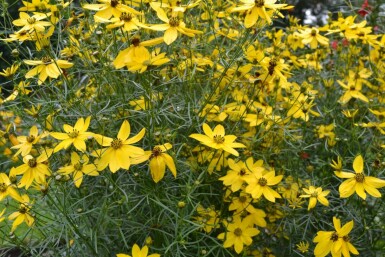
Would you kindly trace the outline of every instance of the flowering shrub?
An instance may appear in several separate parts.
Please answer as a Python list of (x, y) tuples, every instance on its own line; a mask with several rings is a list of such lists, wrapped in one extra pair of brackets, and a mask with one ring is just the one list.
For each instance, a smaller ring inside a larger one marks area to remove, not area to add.
[(17, 248), (24, 256), (131, 256), (258, 256), (348, 256), (353, 255), (372, 256), (385, 250), (384, 232), (385, 142), (385, 40), (384, 27), (366, 22), (373, 10), (367, 1), (345, 13), (341, 13), (322, 27), (302, 26), (296, 18), (287, 15), (290, 25), (284, 28), (274, 26), (274, 21), (285, 18), (285, 13), (294, 7), (276, 0), (211, 1), (137, 1), (103, 0), (77, 3), (61, 1), (33, 0), (22, 2), (18, 19), (5, 15), (4, 30), (8, 32), (1, 40), (12, 52), (12, 60), (2, 59), (9, 66), (0, 73), (3, 78), (0, 104), (0, 211), (1, 253)]

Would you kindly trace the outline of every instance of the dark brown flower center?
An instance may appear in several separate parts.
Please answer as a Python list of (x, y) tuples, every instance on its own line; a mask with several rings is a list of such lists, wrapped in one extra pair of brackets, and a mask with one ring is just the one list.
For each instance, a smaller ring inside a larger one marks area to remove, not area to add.
[(132, 14), (124, 12), (122, 14), (121, 12), (120, 19), (121, 20), (122, 20), (126, 22), (128, 22), (132, 20)]
[(239, 198), (239, 202), (243, 203), (247, 202), (247, 197), (245, 196), (240, 196)]
[(33, 159), (29, 159), (28, 162), (28, 166), (32, 168), (36, 167), (37, 166), (37, 162), (35, 158), (31, 158)]
[(357, 173), (355, 176), (355, 180), (359, 183), (363, 183), (365, 178), (365, 175), (362, 173)]
[(51, 58), (47, 56), (44, 56), (41, 60), (44, 64), (48, 64), (52, 62)]
[(260, 7), (264, 6), (265, 3), (264, 0), (255, 0), (255, 6), (260, 8)]
[(29, 137), (28, 135), (26, 139), (28, 143), (31, 143), (35, 140), (35, 136), (31, 135)]
[(223, 136), (219, 135), (214, 135), (213, 139), (215, 143), (221, 144), (224, 143), (225, 139)]
[(111, 147), (115, 149), (118, 149), (122, 147), (123, 143), (121, 139), (115, 138), (111, 143)]
[(79, 135), (79, 131), (75, 129), (73, 129), (73, 131), (68, 133), (68, 136), (71, 138), (75, 138)]
[(242, 234), (242, 230), (240, 228), (236, 228), (234, 231), (234, 235), (238, 237), (240, 237)]
[(119, 3), (119, 1), (115, 0), (111, 0), (110, 4), (112, 8), (113, 6), (113, 8), (116, 7)]
[(266, 186), (267, 184), (267, 180), (263, 177), (262, 177), (258, 180), (258, 184), (262, 186)]
[(179, 19), (176, 17), (171, 17), (169, 20), (169, 25), (172, 27), (178, 27), (179, 25)]
[(160, 147), (157, 146), (153, 148), (150, 158), (156, 157), (161, 155), (162, 153), (162, 151)]
[(312, 29), (311, 32), (311, 36), (313, 36), (313, 37), (317, 35), (317, 31), (314, 29)]
[(83, 164), (79, 162), (74, 165), (74, 169), (77, 171), (81, 171), (83, 167)]
[(5, 192), (7, 189), (7, 185), (4, 183), (0, 183), (0, 192)]
[(337, 233), (335, 232), (331, 235), (330, 240), (334, 242), (338, 240), (339, 237)]
[(27, 22), (30, 24), (34, 24), (36, 21), (37, 20), (33, 17), (31, 17), (27, 19)]
[(246, 175), (246, 170), (243, 168), (242, 168), (239, 173), (240, 176), (242, 176)]

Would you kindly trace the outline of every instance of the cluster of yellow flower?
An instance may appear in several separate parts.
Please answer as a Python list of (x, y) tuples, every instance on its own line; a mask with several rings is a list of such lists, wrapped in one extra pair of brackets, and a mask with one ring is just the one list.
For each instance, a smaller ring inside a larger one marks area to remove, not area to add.
[[(0, 99), (1, 117), (0, 146), (10, 164), (5, 173), (0, 173), (0, 202), (10, 196), (19, 206), (18, 210), (7, 215), (4, 208), (0, 215), (0, 221), (13, 220), (11, 232), (24, 222), (30, 227), (34, 224), (33, 201), (29, 199), (30, 187), (47, 194), (52, 178), (67, 180), (70, 176), (76, 188), (80, 188), (90, 176), (101, 176), (107, 169), (113, 173), (147, 162), (152, 179), (156, 184), (164, 178), (167, 168), (176, 179), (177, 171), (174, 156), (178, 161), (178, 175), (182, 168), (201, 171), (197, 183), (206, 175), (223, 187), (223, 202), (220, 210), (218, 204), (203, 202), (195, 205), (190, 217), (204, 234), (216, 233), (214, 237), (223, 241), (223, 248), (233, 248), (237, 254), (245, 253), (258, 256), (252, 246), (254, 238), (261, 234), (288, 237), (277, 221), (286, 215), (285, 210), (294, 209), (313, 215), (316, 209), (329, 210), (334, 203), (329, 198), (342, 200), (356, 193), (358, 200), (366, 200), (368, 194), (375, 198), (383, 196), (378, 189), (385, 187), (385, 181), (377, 177), (380, 173), (365, 172), (364, 161), (373, 157), (362, 148), (342, 150), (348, 125), (360, 132), (358, 138), (372, 128), (379, 135), (374, 147), (383, 146), (384, 126), (385, 81), (381, 76), (385, 71), (385, 35), (375, 34), (365, 20), (358, 21), (357, 17), (341, 17), (320, 28), (299, 25), (292, 17), (288, 28), (265, 31), (274, 18), (284, 16), (281, 12), (292, 7), (273, 0), (210, 1), (194, 1), (185, 5), (179, 1), (136, 1), (98, 0), (98, 4), (85, 4), (71, 12), (62, 12), (72, 7), (69, 2), (52, 3), (47, 0), (26, 1), (13, 25), (20, 28), (3, 41), (12, 44), (28, 41), (34, 42), (38, 59), (30, 60), (31, 54), (15, 53), (19, 60), (0, 72), (0, 76), (8, 78), (14, 88), (8, 96)], [(326, 228), (317, 224), (314, 253), (318, 257), (358, 254), (348, 235), (353, 228), (353, 220), (341, 227), (340, 220), (333, 217), (335, 231), (317, 231)], [(122, 122), (117, 134), (112, 137), (96, 124), (107, 118), (92, 113), (106, 97), (118, 103), (107, 119), (111, 123)], [(62, 124), (63, 132), (57, 129), (59, 113), (72, 110), (77, 103), (96, 117), (79, 115), (74, 125)], [(55, 97), (61, 93), (65, 96), (47, 113), (44, 106), (35, 103), (35, 99)], [(155, 124), (162, 124), (162, 131), (172, 130), (176, 135), (172, 140), (156, 140)], [(354, 173), (344, 171), (340, 155), (329, 165), (329, 160), (342, 152), (349, 163), (351, 156)], [(132, 249), (132, 257), (148, 256), (148, 246), (141, 248), (135, 244)], [(138, 112), (135, 124), (139, 132), (130, 138), (131, 126), (126, 117)], [(28, 102), (21, 119), (10, 109), (19, 103)], [(185, 115), (178, 108), (177, 98), (184, 95), (195, 99), (191, 103), (184, 100)], [(326, 149), (313, 160), (305, 150), (315, 151), (322, 142)], [(310, 247), (308, 241), (298, 243), (298, 251), (305, 252)], [(171, 90), (177, 83), (188, 81), (178, 94)], [(196, 115), (199, 125), (193, 128), (191, 114)], [(336, 191), (336, 179), (345, 179)], [(350, 70), (336, 69), (339, 65), (348, 65)], [(168, 154), (177, 144), (182, 146), (174, 153)], [(34, 68), (23, 71), (23, 63)], [(192, 132), (199, 129), (202, 121), (202, 134)], [(297, 169), (308, 173), (302, 178)], [(134, 83), (140, 90), (129, 88)], [(329, 79), (325, 71), (333, 75)], [(142, 121), (140, 115), (147, 115)], [(200, 26), (201, 30), (191, 29)]]

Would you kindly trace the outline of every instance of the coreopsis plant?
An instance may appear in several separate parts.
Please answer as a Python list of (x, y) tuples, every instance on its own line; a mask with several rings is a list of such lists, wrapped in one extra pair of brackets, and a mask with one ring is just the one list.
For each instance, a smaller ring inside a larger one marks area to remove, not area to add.
[(132, 158), (132, 163), (135, 164), (150, 160), (149, 165), (152, 178), (156, 184), (165, 176), (166, 166), (170, 170), (175, 178), (177, 173), (176, 168), (173, 158), (169, 154), (165, 153), (173, 147), (169, 142), (164, 144), (160, 145), (155, 145), (152, 151), (145, 151), (145, 155)]
[(346, 257), (350, 256), (350, 253), (356, 255), (360, 254), (350, 241), (351, 240), (348, 234), (350, 233), (353, 228), (354, 224), (353, 220), (347, 223), (341, 227), (341, 222), (339, 218), (333, 217), (333, 222), (335, 231), (318, 231), (316, 237), (312, 240), (317, 244), (314, 250), (314, 255), (317, 257), (322, 257), (327, 255), (331, 253), (333, 257), (336, 256), (342, 256)]
[(89, 158), (85, 155), (80, 156), (76, 152), (72, 152), (71, 155), (71, 165), (66, 166), (62, 167), (59, 168), (58, 173), (65, 175), (72, 175), (74, 183), (77, 188), (79, 188), (82, 183), (84, 175), (93, 176), (98, 176), (99, 174), (97, 170), (97, 168), (95, 164), (89, 164)]
[(86, 146), (85, 141), (89, 139), (89, 138), (93, 136), (93, 132), (87, 132), (90, 122), (91, 117), (90, 116), (85, 119), (83, 118), (78, 119), (74, 126), (66, 124), (63, 125), (63, 129), (66, 133), (58, 132), (50, 132), (50, 136), (57, 139), (62, 141), (54, 147), (54, 152), (57, 152), (63, 149), (67, 149), (68, 147), (72, 145), (78, 150), (85, 153), (87, 147)]
[(39, 85), (43, 84), (48, 77), (53, 78), (57, 78), (64, 73), (62, 69), (66, 69), (72, 67), (73, 65), (74, 64), (64, 60), (55, 60), (49, 57), (45, 56), (40, 60), (24, 60), (24, 63), (35, 66), (37, 66), (27, 72), (25, 76), (27, 79), (33, 77), (38, 76), (38, 83)]
[(156, 253), (148, 255), (148, 250), (149, 252), (148, 246), (144, 245), (142, 249), (136, 244), (134, 244), (132, 248), (132, 255), (122, 254), (124, 253), (116, 254), (116, 257), (160, 257), (161, 255)]
[(33, 126), (30, 128), (29, 135), (27, 136), (18, 136), (17, 138), (17, 142), (18, 140), (19, 144), (12, 146), (11, 149), (17, 149), (19, 150), (15, 153), (15, 157), (16, 156), (20, 154), (23, 156), (25, 156), (31, 152), (33, 145), (37, 144), (40, 140), (40, 139), (45, 137), (48, 136), (48, 133), (44, 132), (39, 135), (37, 126)]
[(340, 198), (346, 198), (350, 196), (355, 193), (363, 199), (366, 200), (366, 193), (367, 193), (374, 197), (381, 197), (381, 193), (377, 189), (385, 186), (385, 180), (384, 180), (370, 176), (367, 176), (363, 173), (364, 169), (364, 161), (363, 156), (359, 155), (354, 158), (353, 167), (355, 173), (341, 171), (339, 172), (336, 171), (335, 174), (338, 177), (347, 179), (339, 185)]
[(283, 16), (278, 10), (287, 6), (287, 4), (276, 4), (277, 0), (241, 0), (242, 4), (241, 6), (238, 6), (231, 9), (232, 12), (245, 12), (246, 10), (246, 15), (244, 21), (245, 28), (249, 28), (256, 24), (259, 18), (265, 20), (269, 23), (273, 22), (272, 21), (272, 16), (277, 14)]
[(203, 130), (206, 135), (196, 134), (192, 134), (188, 136), (199, 141), (203, 144), (209, 147), (216, 149), (220, 149), (225, 151), (236, 156), (239, 156), (239, 153), (233, 148), (243, 148), (246, 146), (241, 143), (234, 142), (237, 137), (233, 135), (225, 135), (225, 130), (222, 125), (218, 125), (212, 130), (207, 123), (203, 123)]
[(258, 229), (252, 226), (249, 219), (244, 219), (242, 220), (240, 216), (235, 216), (232, 222), (226, 222), (225, 227), (226, 225), (226, 233), (222, 233), (218, 235), (218, 238), (224, 240), (223, 246), (226, 248), (232, 247), (233, 246), (236, 253), (240, 254), (243, 250), (245, 245), (248, 246), (253, 242), (251, 238), (261, 233)]
[(18, 31), (21, 32), (25, 31), (24, 32), (33, 34), (36, 31), (44, 31), (46, 27), (51, 25), (51, 23), (47, 21), (41, 21), (46, 18), (47, 18), (48, 15), (41, 13), (37, 13), (32, 16), (31, 16), (24, 12), (20, 12), (20, 18), (13, 21), (14, 26), (23, 27)]
[(201, 34), (203, 32), (201, 31), (196, 30), (188, 28), (187, 28), (185, 23), (179, 18), (177, 13), (172, 13), (171, 17), (169, 19), (165, 11), (160, 7), (159, 7), (155, 9), (157, 14), (158, 18), (164, 22), (164, 24), (149, 25), (149, 29), (157, 31), (164, 31), (164, 35), (163, 36), (164, 42), (168, 45), (172, 44), (177, 38), (178, 37), (178, 33), (191, 37), (193, 37), (197, 34)]
[(329, 203), (326, 197), (330, 192), (331, 191), (327, 190), (323, 191), (321, 187), (317, 187), (317, 188), (313, 186), (309, 186), (309, 188), (303, 188), (303, 192), (304, 190), (305, 194), (299, 196), (302, 198), (309, 198), (308, 210), (309, 210), (315, 207), (318, 201), (319, 202), (325, 206), (329, 206)]
[(23, 156), (23, 161), (24, 163), (14, 169), (14, 175), (23, 175), (19, 182), (18, 187), (25, 187), (27, 190), (35, 180), (39, 184), (43, 184), (46, 182), (46, 178), (51, 175), (51, 171), (47, 163), (48, 158), (50, 157), (53, 151), (52, 149), (46, 149), (36, 158), (30, 155)]
[(20, 224), (24, 222), (30, 227), (32, 226), (35, 220), (31, 213), (32, 204), (28, 195), (22, 195), (21, 198), (18, 211), (14, 212), (8, 216), (8, 220), (13, 220), (11, 231), (14, 231)]
[(142, 139), (146, 131), (144, 127), (137, 135), (130, 138), (129, 137), (131, 131), (131, 127), (128, 121), (124, 120), (116, 137), (117, 138), (112, 138), (97, 134), (94, 135), (95, 139), (101, 146), (106, 147), (99, 151), (100, 159), (97, 165), (97, 170), (102, 171), (108, 166), (111, 172), (115, 173), (117, 171), (122, 168), (128, 170), (131, 164), (131, 159), (139, 156), (143, 156), (145, 153), (143, 149), (139, 147), (133, 146), (132, 144), (136, 143)]
[(283, 179), (283, 175), (275, 176), (275, 169), (267, 169), (263, 167), (259, 166), (253, 168), (251, 174), (245, 177), (244, 179), (247, 183), (246, 192), (251, 194), (254, 199), (259, 199), (263, 195), (268, 201), (275, 202), (275, 198), (281, 198), (280, 194), (270, 187), (271, 186), (276, 185)]
[(0, 173), (0, 201), (4, 200), (7, 196), (10, 196), (17, 201), (21, 202), (22, 200), (22, 199), (17, 189), (16, 185), (11, 182), (7, 174), (3, 173)]

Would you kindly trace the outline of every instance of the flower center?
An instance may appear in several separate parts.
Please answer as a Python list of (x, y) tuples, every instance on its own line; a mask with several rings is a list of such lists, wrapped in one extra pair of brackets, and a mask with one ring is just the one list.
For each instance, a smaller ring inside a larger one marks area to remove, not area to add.
[(26, 139), (28, 143), (32, 143), (35, 139), (35, 136), (31, 135), (26, 138)]
[(160, 147), (157, 146), (153, 148), (152, 153), (150, 157), (151, 158), (159, 156), (162, 154), (162, 151)]
[(137, 37), (136, 37), (131, 40), (131, 44), (135, 46), (135, 47), (139, 46), (140, 42), (140, 39)]
[(311, 197), (313, 197), (317, 198), (318, 197), (318, 193), (317, 192), (313, 192), (311, 195)]
[(242, 168), (239, 173), (240, 176), (242, 176), (246, 175), (246, 170), (243, 168)]
[(7, 188), (7, 185), (4, 183), (0, 183), (0, 192), (5, 192)]
[(339, 237), (337, 233), (335, 232), (331, 235), (330, 240), (334, 242), (338, 240)]
[(33, 17), (29, 17), (27, 20), (28, 23), (30, 24), (34, 24), (36, 21), (37, 20)]
[(247, 197), (245, 196), (240, 196), (239, 198), (239, 202), (244, 203), (247, 201)]
[(52, 62), (50, 57), (46, 56), (44, 56), (41, 60), (44, 64), (48, 64)]
[(260, 179), (259, 177), (258, 184), (262, 186), (266, 186), (267, 184), (267, 180), (263, 177), (261, 177)]
[(269, 65), (268, 69), (269, 75), (272, 75), (274, 72), (275, 67), (277, 66), (277, 63), (275, 59), (273, 58), (269, 61)]
[(111, 147), (115, 149), (118, 149), (122, 147), (123, 143), (121, 139), (115, 138), (111, 143)]
[(242, 234), (242, 230), (240, 228), (236, 228), (234, 231), (234, 235), (238, 237), (240, 237)]
[(113, 6), (113, 8), (116, 7), (119, 3), (119, 1), (115, 0), (111, 0), (110, 4), (112, 8)]
[(128, 22), (132, 20), (132, 15), (129, 13), (123, 12), (122, 14), (121, 12), (120, 19), (121, 20), (122, 20), (126, 22)]
[(37, 162), (35, 158), (31, 158), (33, 159), (29, 159), (28, 162), (28, 166), (32, 168), (36, 167), (37, 166)]
[(363, 183), (365, 178), (365, 175), (362, 173), (357, 173), (355, 176), (355, 180), (359, 183)]
[(83, 164), (79, 162), (74, 165), (74, 169), (77, 171), (81, 171), (83, 167)]
[(313, 36), (313, 37), (317, 35), (317, 31), (314, 29), (312, 29), (311, 32), (311, 36)]
[(169, 25), (173, 27), (178, 27), (179, 25), (179, 19), (176, 17), (171, 17), (169, 20)]
[(24, 204), (22, 204), (19, 209), (19, 211), (18, 209), (19, 213), (23, 214), (27, 213), (28, 209)]
[(259, 7), (263, 7), (265, 3), (264, 4), (264, 0), (255, 0), (255, 6), (261, 8)]
[(75, 129), (73, 129), (73, 131), (68, 133), (68, 136), (71, 138), (75, 138), (79, 135), (79, 131), (78, 131)]
[(213, 139), (215, 143), (220, 144), (224, 143), (225, 139), (223, 136), (219, 135), (214, 135)]

